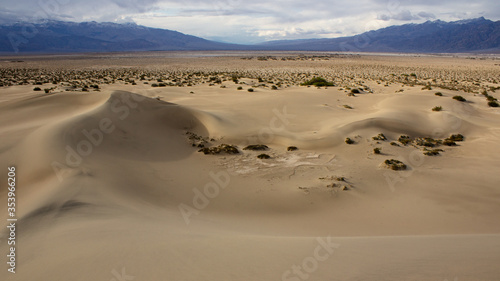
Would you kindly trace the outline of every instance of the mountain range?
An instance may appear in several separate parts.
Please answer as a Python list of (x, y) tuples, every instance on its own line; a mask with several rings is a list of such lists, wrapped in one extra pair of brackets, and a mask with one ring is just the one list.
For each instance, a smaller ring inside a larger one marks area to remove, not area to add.
[(473, 19), (451, 22), (445, 22), (440, 20), (430, 21), (420, 24), (408, 24), (383, 28), (353, 36), (327, 39), (284, 40), (266, 42), (255, 45), (244, 45), (216, 42), (170, 30), (146, 27), (130, 23), (125, 24), (109, 23), (85, 22), (80, 23), (49, 20), (41, 23), (31, 23), (23, 22), (0, 25), (0, 52), (5, 54), (26, 53), (59, 53), (92, 52), (149, 51), (244, 50), (320, 51), (363, 52), (439, 53), (464, 53), (468, 52), (487, 53), (500, 53), (500, 21), (492, 21), (482, 17)]

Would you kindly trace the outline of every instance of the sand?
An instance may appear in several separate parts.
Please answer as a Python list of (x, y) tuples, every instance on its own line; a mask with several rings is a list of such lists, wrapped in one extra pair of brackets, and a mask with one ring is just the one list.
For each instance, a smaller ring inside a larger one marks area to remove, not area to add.
[[(3, 68), (69, 72), (80, 69), (168, 73), (207, 72), (207, 82), (181, 87), (150, 87), (156, 78), (135, 85), (123, 80), (100, 85), (99, 91), (85, 91), (60, 83), (48, 93), (33, 91), (34, 84), (0, 87), (0, 150), (1, 182), (7, 182), (7, 166), (17, 167), (16, 274), (7, 272), (7, 231), (2, 232), (0, 251), (4, 268), (0, 272), (1, 280), (458, 280), (498, 280), (500, 275), (500, 193), (498, 169), (500, 165), (500, 109), (488, 106), (483, 91), (500, 98), (491, 88), (498, 86), (500, 67), (495, 58), (378, 56), (302, 57), (296, 54), (270, 54), (267, 59), (256, 60), (262, 53), (208, 53), (202, 56), (198, 53), (151, 53), (141, 54), (93, 55), (77, 57), (21, 57), (17, 63), (6, 57)], [(405, 146), (397, 140), (402, 135), (443, 140), (454, 134), (461, 134), (466, 138), (455, 146), (423, 147), (413, 142)], [(197, 144), (213, 147), (222, 144), (236, 145), (240, 154), (204, 155)], [(317, 74), (336, 82), (336, 86), (319, 88), (298, 85)], [(383, 162), (394, 158), (408, 165), (405, 171), (392, 171)], [(267, 151), (242, 150), (249, 144), (266, 144)], [(433, 78), (445, 88), (422, 89)], [(228, 78), (209, 87), (209, 75)], [(274, 91), (268, 80), (281, 78), (284, 82)], [(442, 149), (438, 156), (424, 156), (425, 149)], [(7, 189), (0, 189), (1, 206), (7, 203)], [(7, 211), (0, 211), (0, 220), (7, 225)], [(360, 93), (348, 95), (353, 87), (361, 87)], [(239, 85), (229, 77), (239, 72)], [(388, 140), (372, 140), (382, 132)], [(458, 94), (468, 102), (451, 99)], [(419, 83), (410, 82), (414, 71)], [(264, 152), (270, 159), (256, 158)], [(299, 150), (287, 151), (288, 146), (296, 146)], [(381, 148), (381, 154), (374, 154), (374, 148)], [(212, 73), (216, 68), (228, 73)], [(441, 105), (442, 111), (430, 110)], [(345, 143), (347, 137), (355, 144)]]

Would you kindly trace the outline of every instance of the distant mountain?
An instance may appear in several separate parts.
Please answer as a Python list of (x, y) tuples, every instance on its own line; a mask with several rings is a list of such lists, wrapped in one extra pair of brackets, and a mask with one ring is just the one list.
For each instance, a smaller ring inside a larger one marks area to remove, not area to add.
[(321, 51), (386, 52), (421, 53), (448, 53), (471, 52), (500, 52), (500, 21), (495, 22), (482, 18), (451, 22), (444, 22), (439, 20), (426, 22), (421, 24), (409, 24), (398, 26), (392, 26), (350, 37), (327, 39), (294, 40), (282, 41), (272, 41), (264, 43), (264, 46), (274, 49), (286, 50)]
[(17, 52), (52, 53), (85, 52), (143, 51), (162, 50), (176, 51), (191, 50), (230, 50), (242, 48), (238, 45), (215, 42), (169, 30), (145, 27), (130, 23), (124, 24), (88, 22), (79, 23), (56, 21), (47, 21), (43, 23), (18, 23), (0, 26), (0, 52), (12, 53)]
[(268, 50), (301, 51), (378, 52), (429, 53), (454, 53), (465, 52), (500, 53), (500, 21), (495, 22), (482, 18), (451, 22), (431, 21), (420, 24), (409, 24), (398, 26), (392, 26), (354, 36), (329, 39), (316, 39), (272, 41), (257, 45), (242, 45), (222, 43), (208, 40), (174, 31), (141, 26), (134, 24), (125, 24), (86, 22), (80, 23), (56, 21), (47, 21), (43, 23), (18, 23), (7, 25), (0, 25), (0, 53), (28, 52), (35, 53), (107, 52), (128, 51), (169, 51), (220, 50)]

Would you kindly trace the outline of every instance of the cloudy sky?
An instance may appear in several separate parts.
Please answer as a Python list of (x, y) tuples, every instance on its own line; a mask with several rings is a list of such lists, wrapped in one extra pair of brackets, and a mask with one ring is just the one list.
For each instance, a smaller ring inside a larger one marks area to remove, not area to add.
[(13, 1), (1, 0), (0, 18), (9, 21), (50, 19), (81, 22), (86, 21), (133, 22), (141, 25), (169, 29), (213, 40), (238, 43), (254, 43), (270, 40), (313, 38), (326, 38), (348, 36), (383, 27), (408, 23), (419, 23), (429, 20), (439, 20), (450, 21), (480, 17), (500, 21), (500, 0), (481, 0), (477, 1), (463, 0), (362, 0), (355, 1), (319, 0), (312, 2), (300, 0), (205, 0), (187, 0), (181, 1), (159, 0), (20, 0)]

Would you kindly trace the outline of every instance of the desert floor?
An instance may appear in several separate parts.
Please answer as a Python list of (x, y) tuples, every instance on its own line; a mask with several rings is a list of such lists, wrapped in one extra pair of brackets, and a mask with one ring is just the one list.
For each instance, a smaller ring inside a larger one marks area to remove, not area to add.
[[(7, 167), (16, 166), (16, 274), (7, 272), (8, 232), (4, 227), (0, 239), (1, 280), (405, 280), (500, 280), (500, 108), (490, 106), (500, 94), (500, 60), (493, 57), (439, 56), (211, 52), (207, 53), (142, 53), (0, 57), (0, 80), (0, 183), (0, 221), (7, 226)], [(235, 146), (240, 153), (204, 154), (198, 150), (224, 144)], [(334, 86), (300, 86), (314, 77), (323, 77)], [(384, 162), (393, 159), (406, 164), (405, 170), (392, 170)], [(244, 150), (249, 145), (267, 145), (264, 151)], [(466, 101), (457, 101), (454, 96), (462, 96)], [(386, 139), (373, 139), (381, 133)], [(256, 157), (266, 153), (270, 159)]]

